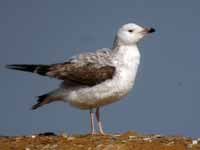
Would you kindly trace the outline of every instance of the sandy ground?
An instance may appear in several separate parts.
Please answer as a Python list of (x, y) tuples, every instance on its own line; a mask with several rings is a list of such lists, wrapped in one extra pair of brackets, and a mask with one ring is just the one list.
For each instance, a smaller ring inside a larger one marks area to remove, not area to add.
[(0, 150), (200, 150), (200, 140), (179, 136), (173, 136), (151, 135), (144, 135), (137, 133), (133, 131), (129, 131), (121, 134), (103, 135), (68, 135), (66, 134), (56, 135), (52, 133), (46, 133), (37, 135), (23, 136), (8, 137), (4, 136), (0, 137)]

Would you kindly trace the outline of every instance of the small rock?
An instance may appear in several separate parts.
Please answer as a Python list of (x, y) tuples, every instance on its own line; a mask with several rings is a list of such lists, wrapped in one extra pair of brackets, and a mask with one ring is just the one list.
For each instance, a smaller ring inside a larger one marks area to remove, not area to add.
[(22, 137), (16, 137), (15, 140), (18, 141), (22, 139)]
[(59, 146), (56, 144), (55, 144), (51, 146), (51, 149), (54, 149)]
[(122, 135), (119, 134), (115, 134), (112, 136), (118, 137)]
[(123, 143), (127, 143), (127, 141), (125, 140), (120, 141)]
[(65, 138), (68, 138), (68, 135), (66, 133), (62, 133), (61, 136)]
[(166, 144), (167, 145), (169, 146), (174, 144), (174, 141), (172, 141)]
[(136, 136), (130, 136), (127, 138), (132, 139), (136, 138)]
[(193, 144), (188, 144), (187, 146), (188, 148), (192, 148)]
[(162, 135), (158, 134), (157, 134), (152, 137), (154, 138), (159, 138), (164, 137)]
[(45, 145), (42, 149), (42, 150), (49, 149), (50, 149), (50, 144)]
[(32, 135), (31, 138), (34, 138), (32, 139), (36, 138), (36, 135)]
[(147, 137), (142, 139), (145, 141), (151, 141), (152, 138), (151, 137)]
[(67, 137), (67, 140), (74, 140), (76, 138), (74, 137), (71, 136)]
[(193, 140), (192, 143), (193, 145), (198, 144), (198, 140)]
[[(101, 150), (103, 148), (100, 148), (104, 145), (102, 144), (100, 144), (96, 146), (95, 150)], [(90, 146), (90, 148), (91, 148), (91, 147)]]
[(197, 139), (197, 140), (200, 145), (200, 138)]
[(114, 150), (114, 146), (110, 144), (110, 145), (105, 146), (103, 149), (104, 150)]
[(40, 136), (56, 136), (56, 134), (52, 132), (47, 132), (38, 134)]

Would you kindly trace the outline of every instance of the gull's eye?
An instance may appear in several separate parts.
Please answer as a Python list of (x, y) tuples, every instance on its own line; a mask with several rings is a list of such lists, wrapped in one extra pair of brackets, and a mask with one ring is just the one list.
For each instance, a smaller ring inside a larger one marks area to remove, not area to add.
[(128, 32), (132, 33), (134, 31), (131, 29), (129, 29)]

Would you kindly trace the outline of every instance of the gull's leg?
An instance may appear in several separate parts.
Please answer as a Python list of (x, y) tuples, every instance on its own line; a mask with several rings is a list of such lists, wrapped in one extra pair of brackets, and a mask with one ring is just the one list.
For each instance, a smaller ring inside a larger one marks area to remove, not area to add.
[(100, 134), (105, 134), (103, 130), (102, 124), (100, 118), (100, 111), (99, 113), (100, 108), (98, 107), (97, 106), (96, 113), (96, 117), (98, 124), (98, 126)]
[(91, 134), (95, 134), (94, 121), (94, 116), (93, 109), (90, 109), (90, 120), (91, 130)]

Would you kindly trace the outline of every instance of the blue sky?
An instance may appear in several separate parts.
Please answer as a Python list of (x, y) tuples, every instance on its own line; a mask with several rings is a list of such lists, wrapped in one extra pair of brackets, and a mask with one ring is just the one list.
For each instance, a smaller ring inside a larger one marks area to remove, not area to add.
[[(93, 51), (98, 48), (111, 47), (115, 33), (122, 24), (133, 22), (146, 27), (154, 27), (158, 32), (144, 39), (139, 45), (141, 56), (141, 63), (135, 86), (128, 96), (124, 98), (120, 102), (104, 107), (101, 112), (105, 131), (112, 133), (134, 130), (144, 133), (175, 134), (197, 137), (200, 137), (200, 122), (199, 118), (200, 110), (200, 77), (199, 44), (200, 22), (199, 18), (200, 12), (199, 5), (200, 1), (172, 0), (164, 1), (154, 0), (150, 1), (138, 0), (108, 1), (104, 0), (100, 1), (94, 0), (83, 1), (79, 0), (68, 1), (62, 0), (57, 1), (51, 0), (46, 0), (42, 1), (36, 0), (20, 0), (16, 1), (6, 0), (0, 0), (0, 64), (25, 63), (48, 64), (61, 62), (74, 55), (86, 51)], [(64, 131), (68, 133), (87, 133), (89, 130), (89, 120), (88, 111), (82, 111), (71, 107), (64, 103), (53, 103), (35, 111), (31, 111), (30, 108), (35, 102), (37, 96), (47, 92), (55, 88), (59, 85), (60, 81), (27, 73), (8, 70), (1, 68), (0, 71), (1, 78), (0, 79), (1, 98), (0, 103), (0, 134), (8, 135), (29, 134), (50, 131), (58, 133)]]

